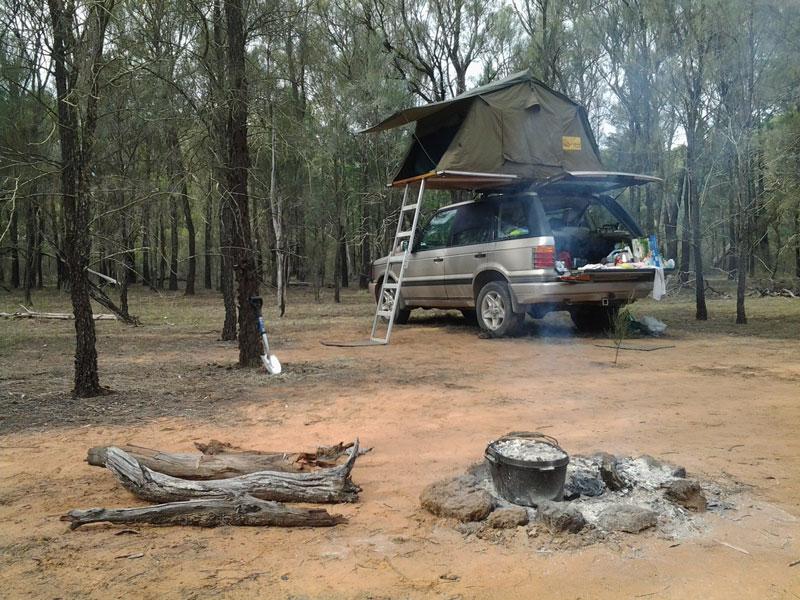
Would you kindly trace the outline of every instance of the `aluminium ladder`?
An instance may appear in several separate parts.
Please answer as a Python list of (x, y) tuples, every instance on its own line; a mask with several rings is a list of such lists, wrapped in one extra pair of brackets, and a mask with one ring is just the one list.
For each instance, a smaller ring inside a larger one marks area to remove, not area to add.
[[(408, 256), (412, 250), (415, 238), (425, 186), (424, 178), (420, 183), (416, 202), (412, 204), (407, 204), (409, 197), (409, 184), (405, 185), (396, 232), (387, 260), (373, 322), (370, 338), (370, 342), (377, 344), (388, 344), (391, 334), (400, 301), (400, 295)], [(399, 272), (393, 282), (388, 280), (392, 264), (400, 264)], [(381, 337), (378, 331), (382, 318), (387, 320), (385, 336)], [(406, 244), (400, 254), (394, 254), (397, 248), (405, 240)], [(404, 229), (405, 224), (410, 217), (410, 229)]]

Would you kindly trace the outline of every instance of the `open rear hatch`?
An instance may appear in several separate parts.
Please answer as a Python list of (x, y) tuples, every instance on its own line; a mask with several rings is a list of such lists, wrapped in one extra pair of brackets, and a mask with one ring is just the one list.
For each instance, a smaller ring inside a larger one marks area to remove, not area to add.
[[(569, 266), (571, 273), (558, 278), (569, 283), (630, 281), (653, 281), (654, 268), (579, 268), (585, 264), (597, 264), (608, 255), (616, 242), (630, 243), (632, 238), (643, 238), (644, 234), (634, 218), (614, 199), (626, 189), (650, 183), (661, 182), (660, 178), (644, 175), (614, 172), (585, 171), (581, 172), (564, 172), (541, 183), (536, 190), (547, 210), (547, 206), (551, 208), (550, 221), (559, 254), (563, 251), (570, 255), (570, 260), (581, 258), (581, 264)], [(607, 211), (611, 222), (615, 221), (619, 226), (594, 228), (581, 216), (574, 221), (564, 215), (578, 215), (581, 199)]]
[(637, 174), (614, 172), (590, 171), (566, 171), (542, 182), (535, 190), (540, 194), (545, 195), (554, 194), (577, 195), (595, 195), (606, 194), (613, 191), (622, 191), (627, 188), (652, 183), (662, 182), (663, 180), (657, 177)]

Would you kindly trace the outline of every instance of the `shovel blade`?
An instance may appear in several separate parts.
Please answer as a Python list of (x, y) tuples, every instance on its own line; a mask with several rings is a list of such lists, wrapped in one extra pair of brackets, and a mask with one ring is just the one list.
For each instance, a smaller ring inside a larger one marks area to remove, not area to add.
[(269, 355), (261, 355), (262, 362), (267, 372), (272, 375), (276, 375), (282, 373), (282, 367), (280, 362), (276, 356), (271, 354)]

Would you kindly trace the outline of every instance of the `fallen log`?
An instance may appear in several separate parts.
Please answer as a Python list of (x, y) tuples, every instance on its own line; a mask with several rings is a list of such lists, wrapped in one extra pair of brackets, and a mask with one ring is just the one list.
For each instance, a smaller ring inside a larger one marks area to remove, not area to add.
[[(75, 316), (71, 313), (43, 312), (33, 311), (22, 305), (20, 305), (24, 312), (19, 311), (12, 313), (4, 312), (0, 313), (0, 318), (12, 318), (17, 319), (21, 318), (40, 319), (67, 320), (73, 320)], [(112, 314), (99, 313), (92, 315), (93, 320), (117, 320), (116, 316)]]
[(233, 498), (211, 498), (168, 503), (140, 508), (109, 509), (103, 508), (92, 508), (84, 510), (73, 510), (61, 517), (61, 521), (69, 521), (71, 531), (87, 524), (103, 522), (122, 524), (144, 523), (158, 525), (186, 525), (204, 527), (214, 527), (226, 525), (246, 526), (301, 527), (329, 527), (347, 521), (342, 515), (332, 515), (323, 509), (313, 509), (290, 507), (278, 502), (264, 501), (248, 496)]
[[(300, 472), (335, 466), (338, 459), (346, 455), (346, 451), (352, 447), (353, 443), (319, 447), (315, 453), (292, 452), (270, 452), (242, 450), (227, 443), (211, 440), (208, 444), (196, 443), (195, 446), (203, 453), (171, 453), (130, 444), (117, 447), (132, 456), (142, 465), (154, 471), (175, 477), (194, 480), (223, 479), (261, 471)], [(88, 465), (106, 467), (107, 445), (89, 448), (87, 455)]]
[(159, 473), (142, 465), (130, 454), (117, 447), (107, 447), (106, 452), (106, 466), (126, 489), (141, 499), (157, 503), (223, 496), (235, 496), (247, 494), (260, 499), (287, 502), (336, 503), (356, 501), (360, 488), (351, 481), (350, 474), (358, 454), (358, 440), (356, 440), (346, 463), (333, 468), (307, 472), (292, 472), (262, 471), (225, 479), (191, 481)]

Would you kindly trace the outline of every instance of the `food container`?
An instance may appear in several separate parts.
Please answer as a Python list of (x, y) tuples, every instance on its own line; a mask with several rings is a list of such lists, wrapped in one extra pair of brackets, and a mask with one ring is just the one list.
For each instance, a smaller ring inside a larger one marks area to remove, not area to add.
[(535, 506), (542, 500), (562, 500), (569, 456), (560, 446), (555, 438), (536, 432), (512, 432), (488, 444), (485, 454), (495, 489), (500, 496), (512, 503), (527, 506)]

